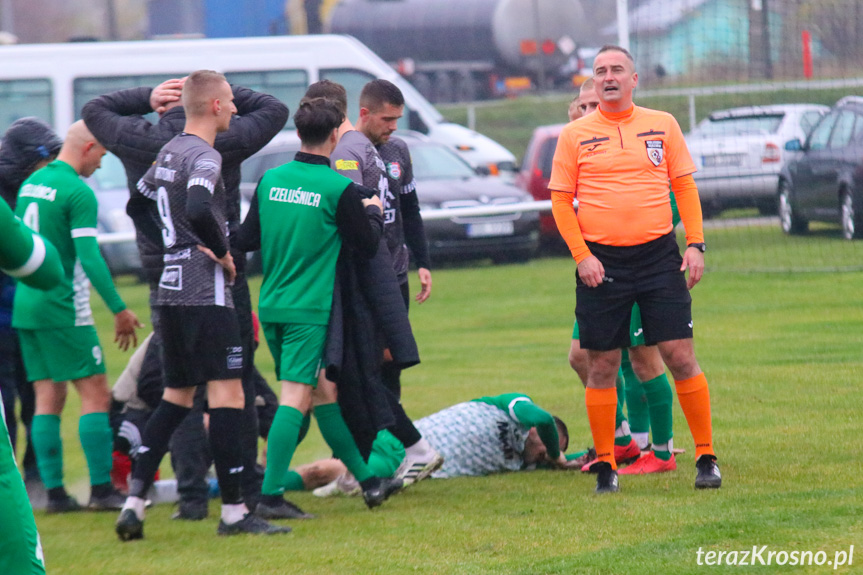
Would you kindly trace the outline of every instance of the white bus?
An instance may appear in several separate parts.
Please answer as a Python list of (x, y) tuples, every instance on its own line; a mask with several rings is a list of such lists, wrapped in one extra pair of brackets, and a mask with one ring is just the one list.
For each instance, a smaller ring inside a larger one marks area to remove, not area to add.
[(157, 85), (166, 79), (184, 76), (197, 69), (213, 69), (224, 73), (230, 82), (276, 96), (294, 112), (308, 85), (319, 80), (328, 79), (344, 85), (348, 93), (349, 118), (357, 119), (359, 92), (364, 84), (373, 78), (384, 78), (398, 85), (405, 97), (407, 109), (399, 127), (420, 131), (434, 140), (453, 147), (474, 167), (487, 167), (494, 173), (514, 169), (515, 157), (498, 143), (462, 126), (444, 121), (440, 113), (394, 70), (355, 38), (337, 35), (312, 35), (224, 39), (197, 39), (0, 46), (0, 133), (19, 117), (36, 116), (51, 124), (61, 136), (72, 122), (80, 118), (81, 109), (90, 99), (118, 89)]

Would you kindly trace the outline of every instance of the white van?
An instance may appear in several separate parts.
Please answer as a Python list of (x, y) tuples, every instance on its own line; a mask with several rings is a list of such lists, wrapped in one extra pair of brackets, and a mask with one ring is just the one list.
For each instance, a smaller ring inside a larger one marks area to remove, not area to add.
[(339, 35), (312, 35), (224, 39), (197, 39), (0, 46), (0, 133), (19, 117), (36, 116), (48, 122), (61, 134), (79, 117), (83, 105), (94, 97), (119, 89), (158, 84), (171, 77), (180, 77), (198, 69), (213, 69), (225, 73), (230, 82), (276, 96), (294, 111), (309, 84), (325, 78), (342, 84), (348, 92), (349, 118), (357, 120), (360, 89), (371, 79), (384, 78), (396, 84), (404, 94), (407, 106), (399, 128), (418, 130), (432, 139), (456, 149), (472, 166), (488, 168), (493, 172), (514, 169), (514, 156), (497, 142), (459, 125), (445, 122), (439, 112), (387, 64), (356, 39)]

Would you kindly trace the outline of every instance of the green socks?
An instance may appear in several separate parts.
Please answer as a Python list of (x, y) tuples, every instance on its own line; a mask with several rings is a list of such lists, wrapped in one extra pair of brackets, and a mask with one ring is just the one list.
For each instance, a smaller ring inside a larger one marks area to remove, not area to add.
[(673, 431), (672, 408), (673, 395), (667, 376), (663, 374), (642, 384), (649, 406), (650, 426), (652, 433), (654, 455), (659, 458), (667, 461), (671, 456)]
[(267, 455), (267, 463), (262, 488), (262, 495), (280, 495), (285, 489), (284, 484), (291, 460), (297, 445), (297, 441), (304, 417), (300, 411), (292, 407), (286, 406), (279, 406), (268, 436)]
[(617, 397), (617, 404), (615, 420), (615, 439), (614, 444), (618, 446), (627, 446), (632, 440), (627, 420), (623, 413), (624, 395), (624, 379), (622, 370), (620, 370), (616, 379)]
[(334, 456), (342, 461), (357, 480), (361, 482), (374, 477), (360, 453), (344, 421), (337, 403), (315, 406), (314, 411), (322, 436), (333, 451)]
[(88, 467), (91, 485), (102, 485), (111, 482), (110, 473), (113, 461), (112, 457), (113, 439), (112, 431), (110, 426), (108, 413), (101, 412), (82, 415), (79, 420), (79, 438), (84, 452)]
[(63, 487), (63, 450), (60, 432), (60, 417), (56, 415), (36, 415), (33, 419), (31, 433), (31, 437), (33, 444), (41, 479), (46, 490)]
[(305, 488), (303, 480), (301, 476), (295, 471), (288, 471), (285, 478), (284, 485), (284, 491), (303, 491)]
[(625, 393), (626, 399), (627, 417), (631, 430), (633, 434), (642, 433), (647, 434), (650, 430), (650, 422), (648, 405), (642, 384), (635, 374), (627, 355), (625, 355), (621, 364), (621, 370), (623, 374), (625, 382)]

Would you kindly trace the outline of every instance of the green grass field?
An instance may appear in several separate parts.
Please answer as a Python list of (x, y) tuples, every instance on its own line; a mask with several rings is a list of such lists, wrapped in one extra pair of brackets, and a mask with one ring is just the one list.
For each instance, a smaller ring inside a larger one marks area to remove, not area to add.
[[(759, 265), (783, 256), (776, 246), (762, 250), (755, 239), (708, 231), (708, 265), (728, 259), (754, 263), (745, 273), (711, 270), (693, 292), (697, 353), (711, 385), (715, 438), (725, 481), (717, 492), (694, 491), (693, 444), (680, 409), (675, 403), (675, 445), (688, 451), (678, 458), (678, 471), (660, 476), (622, 477), (620, 494), (600, 497), (593, 494), (594, 478), (577, 472), (546, 471), (420, 483), (372, 513), (357, 499), (320, 500), (307, 493), (293, 498), (318, 519), (291, 523), (294, 533), (276, 538), (216, 538), (218, 503), (211, 504), (211, 519), (196, 523), (170, 521), (171, 506), (157, 506), (149, 511), (144, 541), (121, 544), (112, 531), (116, 514), (36, 515), (50, 574), (395, 574), (693, 573), (749, 570), (698, 566), (696, 551), (741, 551), (764, 545), (775, 551), (826, 551), (828, 559), (855, 544), (855, 565), (837, 570), (851, 573), (863, 560), (863, 482), (860, 471), (863, 353), (863, 273), (758, 273)], [(415, 418), (480, 395), (519, 391), (530, 394), (537, 403), (564, 418), (571, 430), (571, 450), (590, 444), (581, 387), (566, 362), (574, 307), (573, 261), (563, 257), (545, 257), (524, 265), (492, 266), (483, 263), (435, 271), (433, 298), (410, 312), (424, 363), (403, 374), (406, 411)], [(86, 494), (86, 472), (76, 434), (76, 400), (72, 399), (64, 417), (67, 481), (81, 494)], [(93, 302), (112, 380), (119, 373), (127, 356), (111, 349), (111, 322), (100, 302)], [(294, 459), (299, 464), (328, 454), (318, 432), (314, 428)], [(146, 318), (146, 288), (125, 282), (121, 293), (138, 313)], [(828, 572), (832, 566), (803, 568), (761, 567), (761, 572)], [(258, 352), (258, 366), (272, 380), (272, 362), (266, 351)], [(830, 236), (814, 238), (829, 251), (846, 243)]]

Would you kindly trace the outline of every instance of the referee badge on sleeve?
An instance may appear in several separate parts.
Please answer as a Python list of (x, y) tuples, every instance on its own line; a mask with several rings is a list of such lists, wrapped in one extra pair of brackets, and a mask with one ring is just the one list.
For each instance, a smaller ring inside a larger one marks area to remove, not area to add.
[(645, 140), (647, 156), (655, 166), (660, 166), (664, 156), (663, 140)]

